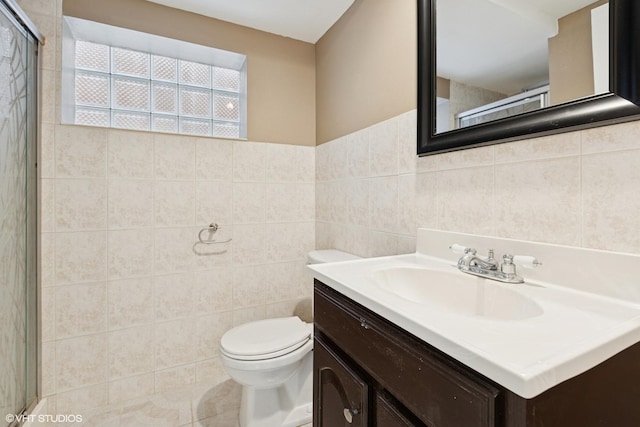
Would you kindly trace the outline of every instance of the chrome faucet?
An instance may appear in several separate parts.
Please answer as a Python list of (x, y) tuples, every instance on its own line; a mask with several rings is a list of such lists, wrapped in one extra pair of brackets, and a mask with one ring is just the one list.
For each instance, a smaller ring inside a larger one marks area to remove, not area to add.
[(483, 259), (477, 255), (477, 251), (472, 248), (465, 248), (465, 254), (460, 258), (458, 262), (458, 268), (463, 269), (479, 268), (483, 270), (489, 270), (494, 271), (498, 269), (499, 265), (495, 259), (493, 250), (489, 250), (487, 258)]
[(516, 263), (528, 267), (532, 268), (542, 265), (537, 259), (527, 256), (515, 256), (508, 254), (503, 255), (502, 263), (498, 262), (494, 257), (494, 250), (490, 249), (486, 258), (478, 257), (476, 249), (454, 244), (449, 247), (455, 253), (463, 255), (458, 261), (457, 266), (460, 271), (477, 276), (506, 283), (523, 283), (524, 279), (516, 274)]

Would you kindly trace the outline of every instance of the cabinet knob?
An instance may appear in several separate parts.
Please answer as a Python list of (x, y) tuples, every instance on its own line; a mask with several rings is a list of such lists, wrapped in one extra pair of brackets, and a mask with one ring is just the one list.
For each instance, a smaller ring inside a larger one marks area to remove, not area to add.
[(344, 417), (347, 422), (347, 423), (351, 424), (353, 420), (353, 416), (358, 414), (358, 410), (354, 409), (344, 408), (343, 413)]

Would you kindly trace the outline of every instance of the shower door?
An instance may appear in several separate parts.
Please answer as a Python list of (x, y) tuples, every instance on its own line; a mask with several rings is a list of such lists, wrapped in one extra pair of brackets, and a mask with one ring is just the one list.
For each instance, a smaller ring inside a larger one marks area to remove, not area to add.
[(0, 426), (12, 425), (13, 419), (36, 400), (36, 311), (36, 272), (37, 194), (36, 190), (37, 68), (38, 43), (21, 18), (22, 14), (11, 0), (0, 0)]

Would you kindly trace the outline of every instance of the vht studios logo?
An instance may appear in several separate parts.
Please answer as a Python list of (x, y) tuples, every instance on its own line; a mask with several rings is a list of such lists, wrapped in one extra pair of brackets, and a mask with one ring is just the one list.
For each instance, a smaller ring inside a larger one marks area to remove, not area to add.
[(59, 414), (61, 415), (38, 414), (39, 415), (31, 414), (7, 414), (5, 418), (6, 422), (9, 423), (16, 421), (20, 423), (29, 422), (36, 423), (81, 423), (83, 420), (81, 415), (74, 415), (76, 414), (67, 415)]

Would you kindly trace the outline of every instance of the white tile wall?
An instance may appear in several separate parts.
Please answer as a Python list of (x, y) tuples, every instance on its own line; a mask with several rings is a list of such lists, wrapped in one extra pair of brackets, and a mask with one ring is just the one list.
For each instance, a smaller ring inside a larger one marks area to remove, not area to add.
[(415, 251), (415, 229), (423, 227), (625, 252), (640, 253), (640, 217), (634, 213), (640, 210), (640, 198), (637, 189), (640, 184), (640, 121), (418, 158), (416, 156), (416, 112), (412, 111), (386, 121), (318, 146), (316, 150), (316, 243), (319, 248), (335, 247), (363, 256), (388, 255)]
[[(57, 410), (73, 407), (74, 398), (83, 409), (196, 384), (197, 378), (214, 384), (227, 378), (217, 361), (220, 336), (235, 324), (266, 317), (291, 315), (301, 300), (310, 304), (311, 279), (303, 274), (307, 252), (315, 247), (315, 148), (262, 143), (241, 142), (57, 125), (53, 126), (57, 167), (53, 176), (43, 180), (43, 296), (43, 392), (56, 400)], [(218, 238), (234, 238), (230, 245), (215, 247), (196, 243), (199, 230), (215, 220), (221, 227)], [(81, 141), (89, 141), (94, 150), (89, 159), (93, 167), (78, 166), (86, 151)]]
[(155, 308), (153, 304), (154, 296), (153, 278), (149, 276), (146, 277), (132, 278), (121, 280), (112, 280), (107, 283), (108, 292), (107, 296), (108, 300), (107, 304), (108, 324), (109, 330), (114, 330), (147, 324), (153, 323), (155, 314)]
[[(107, 329), (107, 295), (105, 282), (60, 286), (55, 288), (55, 306), (61, 308), (56, 310), (55, 329), (55, 335), (57, 339), (102, 332)], [(73, 307), (71, 310), (65, 307)]]
[[(140, 399), (142, 403), (132, 412), (121, 409), (122, 421), (136, 423), (136, 417), (158, 404), (176, 409), (176, 423), (191, 424), (191, 391), (185, 403), (173, 404), (155, 394), (185, 386), (204, 391), (228, 379), (217, 358), (220, 336), (235, 324), (267, 317), (291, 315), (300, 303), (310, 305), (311, 279), (302, 274), (306, 252), (315, 247), (315, 148), (307, 147), (60, 125), (59, 108), (61, 1), (21, 0), (21, 5), (38, 24), (48, 40), (43, 49), (43, 80), (40, 160), (41, 222), (41, 395), (48, 398), (51, 412), (76, 413), (100, 406)], [(197, 243), (198, 230), (214, 221), (223, 226), (216, 236), (220, 239), (233, 238), (231, 245), (207, 246)], [(97, 416), (106, 417), (115, 412), (107, 406)]]
[[(585, 155), (582, 163), (582, 184), (583, 188), (582, 199), (584, 207), (583, 218), (584, 233), (583, 237), (585, 246), (598, 248), (618, 250), (635, 253), (640, 252), (640, 218), (638, 214), (640, 207), (640, 197), (638, 190), (640, 183), (640, 150), (636, 149), (617, 151), (622, 144), (613, 144), (615, 152), (593, 154)], [(640, 127), (636, 126), (636, 136), (634, 141), (625, 141), (623, 145), (639, 145), (637, 136), (640, 131)]]

